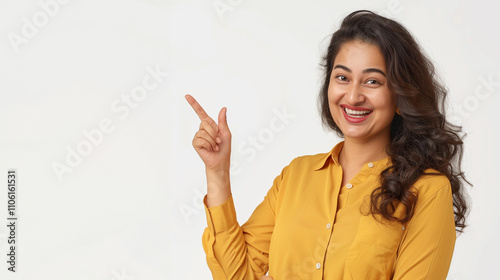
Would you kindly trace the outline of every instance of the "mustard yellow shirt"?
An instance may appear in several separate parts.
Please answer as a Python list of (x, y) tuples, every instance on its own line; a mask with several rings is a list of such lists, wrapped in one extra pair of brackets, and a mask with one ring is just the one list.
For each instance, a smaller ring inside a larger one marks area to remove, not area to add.
[[(204, 199), (208, 226), (203, 233), (202, 241), (208, 264), (214, 279), (258, 279), (268, 272), (276, 280), (321, 279), (365, 280), (398, 279), (429, 279), (433, 280), (446, 279), (453, 253), (456, 237), (451, 187), (448, 179), (443, 175), (434, 176), (424, 175), (413, 186), (418, 192), (418, 199), (413, 218), (405, 225), (396, 222), (378, 221), (371, 215), (362, 215), (368, 212), (369, 196), (373, 189), (379, 186), (379, 173), (390, 164), (390, 157), (365, 164), (360, 172), (345, 185), (341, 187), (342, 169), (337, 158), (344, 142), (340, 142), (328, 153), (299, 157), (293, 160), (276, 179), (262, 202), (257, 207), (246, 223), (238, 225), (232, 197), (219, 206), (208, 208)], [(396, 213), (401, 213), (402, 208), (398, 208)]]

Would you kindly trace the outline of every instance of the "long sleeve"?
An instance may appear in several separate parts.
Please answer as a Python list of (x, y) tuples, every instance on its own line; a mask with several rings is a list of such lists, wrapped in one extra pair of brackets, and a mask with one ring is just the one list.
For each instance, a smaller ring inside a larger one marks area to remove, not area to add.
[(207, 263), (212, 273), (213, 279), (217, 280), (228, 279), (234, 280), (245, 279), (258, 279), (268, 271), (269, 255), (269, 246), (275, 223), (275, 211), (276, 203), (281, 181), (287, 168), (285, 167), (280, 176), (276, 177), (272, 186), (265, 197), (262, 203), (258, 205), (246, 223), (241, 226), (238, 224), (232, 195), (222, 204), (208, 209), (205, 196), (204, 200), (205, 210), (207, 218), (207, 227), (204, 232), (202, 238), (203, 247), (205, 251)]
[(423, 279), (430, 279), (435, 280), (446, 279), (453, 254), (456, 236), (451, 187), (449, 182), (446, 178), (445, 180), (438, 180), (441, 186), (440, 188), (434, 188), (434, 192), (419, 194), (419, 199), (416, 205), (414, 216), (412, 218), (406, 229), (406, 235), (402, 241), (395, 265), (394, 275), (393, 280), (408, 279), (416, 280)]

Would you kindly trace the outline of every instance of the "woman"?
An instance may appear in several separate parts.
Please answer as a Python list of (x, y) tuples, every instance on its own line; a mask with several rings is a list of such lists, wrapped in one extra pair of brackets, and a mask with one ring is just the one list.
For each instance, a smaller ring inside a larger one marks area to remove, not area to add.
[(357, 11), (345, 17), (339, 30), (334, 33), (324, 59), (324, 81), (319, 97), (319, 101), (323, 122), (345, 139), (327, 153), (298, 157), (282, 170), (264, 199), (244, 225), (238, 225), (230, 189), (229, 162), (231, 147), (231, 136), (226, 119), (226, 107), (220, 111), (216, 124), (191, 96), (185, 96), (202, 121), (200, 127), (193, 140), (193, 146), (206, 165), (207, 193), (205, 200), (208, 226), (203, 234), (203, 244), (214, 279), (346, 279), (446, 279), (453, 253), (457, 231), (461, 232), (465, 226), (466, 203), (462, 186), (467, 182), (461, 170), (462, 144), (459, 128), (448, 123), (443, 112), (446, 90), (435, 78), (433, 65), (425, 56), (408, 31), (398, 23), (368, 11)]

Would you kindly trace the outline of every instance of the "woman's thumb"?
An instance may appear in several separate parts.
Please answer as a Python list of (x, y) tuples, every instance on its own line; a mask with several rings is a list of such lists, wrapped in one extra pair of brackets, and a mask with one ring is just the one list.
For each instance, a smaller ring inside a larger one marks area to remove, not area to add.
[(225, 107), (223, 107), (220, 112), (218, 118), (218, 122), (219, 130), (224, 133), (228, 133), (229, 132), (229, 128), (227, 122), (227, 108)]

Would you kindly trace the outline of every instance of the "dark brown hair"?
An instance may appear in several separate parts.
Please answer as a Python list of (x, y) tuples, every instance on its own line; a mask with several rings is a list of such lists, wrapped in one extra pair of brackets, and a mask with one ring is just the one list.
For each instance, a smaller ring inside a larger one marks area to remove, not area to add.
[[(391, 124), (391, 142), (386, 151), (393, 164), (381, 173), (381, 185), (371, 193), (371, 214), (380, 214), (384, 219), (407, 223), (413, 215), (418, 195), (409, 189), (430, 168), (439, 171), (430, 175), (444, 175), (450, 180), (453, 197), (456, 230), (461, 233), (465, 227), (465, 220), (468, 208), (464, 190), (464, 182), (470, 185), (461, 169), (462, 149), (461, 127), (450, 124), (445, 118), (444, 107), (447, 90), (437, 79), (433, 65), (409, 32), (399, 23), (366, 10), (350, 13), (342, 22), (341, 27), (333, 34), (321, 65), (324, 70), (323, 84), (319, 96), (319, 105), (323, 123), (343, 137), (342, 132), (333, 120), (329, 107), (328, 90), (334, 60), (343, 44), (350, 41), (359, 40), (379, 47), (385, 59), (389, 89), (395, 94), (396, 102), (401, 115), (396, 114)], [(395, 217), (395, 208), (400, 202), (406, 207), (403, 217)]]

